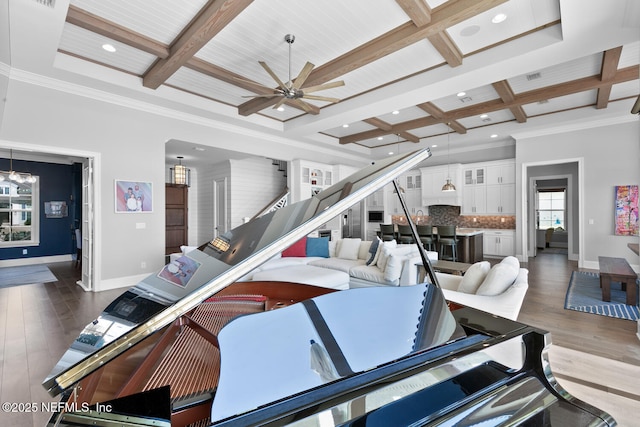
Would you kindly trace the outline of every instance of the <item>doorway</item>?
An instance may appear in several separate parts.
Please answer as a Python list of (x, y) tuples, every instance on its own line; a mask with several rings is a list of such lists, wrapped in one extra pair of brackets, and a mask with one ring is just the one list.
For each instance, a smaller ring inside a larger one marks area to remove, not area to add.
[(214, 234), (213, 238), (217, 237), (221, 234), (227, 231), (228, 227), (227, 220), (227, 177), (214, 181)]

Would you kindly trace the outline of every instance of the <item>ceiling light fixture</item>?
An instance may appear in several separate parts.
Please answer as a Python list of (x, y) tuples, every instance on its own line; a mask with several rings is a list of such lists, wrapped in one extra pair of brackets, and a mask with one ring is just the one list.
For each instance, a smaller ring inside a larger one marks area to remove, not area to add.
[(480, 115), (480, 118), (483, 119), (488, 117), (488, 114), (484, 114)]
[(343, 124), (342, 127), (344, 128), (348, 128), (349, 126), (349, 124)]
[(12, 154), (12, 149), (10, 149), (10, 166), (9, 171), (0, 171), (0, 182), (5, 180), (5, 174), (9, 180), (18, 183), (36, 183), (37, 178), (29, 173), (23, 173), (14, 171), (12, 161), (13, 161)]
[(499, 136), (497, 134), (493, 134), (489, 136), (492, 138), (496, 138)]
[(102, 48), (106, 51), (112, 53), (116, 52), (116, 48), (113, 45), (106, 43), (102, 45)]
[(450, 133), (451, 129), (450, 127), (450, 123), (447, 123), (448, 130), (447, 135), (447, 177), (446, 182), (443, 186), (441, 190), (443, 192), (455, 192), (457, 187), (451, 182), (450, 173), (450, 163), (449, 159), (450, 153)]
[(376, 139), (380, 141), (383, 140), (383, 137), (381, 136)]
[(505, 21), (507, 17), (507, 15), (503, 13), (497, 13), (492, 19), (492, 23), (496, 24)]
[(180, 163), (171, 168), (170, 167), (172, 184), (177, 184), (190, 186), (190, 169), (185, 166), (181, 163), (184, 156), (176, 156)]
[(394, 115), (400, 114), (399, 113), (399, 111), (397, 110), (395, 110), (391, 113)]
[(462, 97), (466, 95), (466, 92), (462, 91), (460, 92), (458, 92), (457, 95), (458, 97)]

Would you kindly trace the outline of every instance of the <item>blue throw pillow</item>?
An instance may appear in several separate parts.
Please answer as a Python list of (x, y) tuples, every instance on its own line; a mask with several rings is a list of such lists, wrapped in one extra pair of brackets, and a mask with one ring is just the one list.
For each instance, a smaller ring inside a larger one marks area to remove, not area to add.
[(329, 258), (329, 237), (315, 238), (308, 237), (306, 244), (306, 257), (320, 257)]
[(366, 265), (371, 265), (375, 257), (377, 250), (381, 241), (377, 236), (376, 238), (371, 244), (369, 251), (368, 251), (370, 255), (366, 262)]

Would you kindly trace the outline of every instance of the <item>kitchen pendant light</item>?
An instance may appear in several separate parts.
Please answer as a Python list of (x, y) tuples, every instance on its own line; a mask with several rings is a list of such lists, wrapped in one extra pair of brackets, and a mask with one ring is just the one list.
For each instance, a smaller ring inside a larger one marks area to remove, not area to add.
[(446, 182), (443, 186), (441, 190), (443, 192), (455, 192), (457, 187), (451, 182), (450, 171), (450, 162), (449, 158), (450, 154), (450, 123), (447, 123), (448, 130), (447, 135), (447, 177)]

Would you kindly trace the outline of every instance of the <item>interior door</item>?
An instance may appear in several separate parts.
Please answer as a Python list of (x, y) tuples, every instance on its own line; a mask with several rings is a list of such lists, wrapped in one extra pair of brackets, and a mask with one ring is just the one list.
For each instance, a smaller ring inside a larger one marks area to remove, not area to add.
[(214, 199), (215, 203), (214, 212), (214, 238), (227, 231), (228, 227), (227, 222), (227, 178), (214, 181)]
[(82, 269), (80, 285), (86, 290), (92, 290), (94, 285), (93, 276), (93, 265), (94, 259), (93, 255), (94, 211), (94, 175), (93, 158), (86, 158), (83, 163), (82, 196), (82, 216), (81, 237), (82, 241), (81, 248), (81, 254), (82, 258), (81, 267)]
[(173, 253), (181, 252), (180, 246), (188, 244), (188, 189), (187, 185), (181, 184), (171, 184), (167, 183), (165, 186), (165, 255)]

